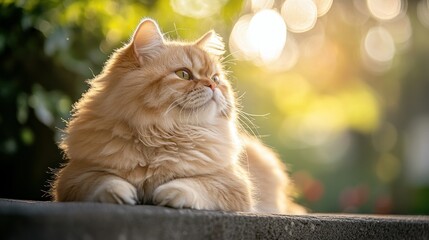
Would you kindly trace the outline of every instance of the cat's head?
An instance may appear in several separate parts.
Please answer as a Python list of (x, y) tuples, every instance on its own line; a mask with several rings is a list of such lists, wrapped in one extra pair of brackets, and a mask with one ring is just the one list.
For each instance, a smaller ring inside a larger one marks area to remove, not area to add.
[(115, 117), (142, 123), (175, 123), (198, 124), (214, 123), (219, 120), (234, 118), (234, 99), (231, 87), (225, 76), (222, 66), (219, 60), (224, 51), (224, 45), (221, 38), (213, 31), (208, 32), (195, 42), (187, 43), (166, 40), (155, 22), (149, 19), (145, 19), (139, 25), (135, 31), (129, 44), (116, 51), (106, 65), (103, 73), (92, 81), (92, 92), (98, 92), (100, 104), (97, 108), (106, 114)]

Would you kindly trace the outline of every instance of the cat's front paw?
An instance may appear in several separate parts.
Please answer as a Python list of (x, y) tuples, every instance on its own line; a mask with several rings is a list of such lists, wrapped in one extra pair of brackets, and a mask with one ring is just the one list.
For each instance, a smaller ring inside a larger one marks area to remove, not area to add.
[(216, 210), (216, 205), (210, 199), (208, 195), (206, 190), (201, 188), (198, 184), (193, 184), (192, 181), (186, 181), (179, 179), (164, 184), (158, 187), (154, 192), (153, 202), (158, 205), (165, 206), (169, 206), (175, 208), (190, 208), (195, 209)]
[(89, 198), (88, 200), (93, 201), (107, 203), (125, 204), (134, 205), (138, 204), (137, 190), (134, 186), (124, 180), (113, 178), (108, 179), (100, 184)]

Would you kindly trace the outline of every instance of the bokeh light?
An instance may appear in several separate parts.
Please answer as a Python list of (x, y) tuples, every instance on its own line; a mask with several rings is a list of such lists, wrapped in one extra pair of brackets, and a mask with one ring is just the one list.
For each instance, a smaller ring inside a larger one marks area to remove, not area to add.
[(250, 60), (256, 56), (256, 52), (252, 52), (252, 50), (249, 42), (247, 36), (250, 21), (252, 18), (252, 14), (247, 14), (240, 17), (235, 24), (231, 32), (229, 42), (229, 49), (232, 55), (236, 58), (242, 60)]
[(262, 10), (254, 15), (249, 24), (249, 25), (246, 37), (247, 37), (251, 47), (253, 51), (257, 52), (262, 61), (267, 63), (277, 59), (281, 53), (286, 41), (286, 26), (282, 18), (279, 13), (273, 10)]
[(387, 214), (391, 213), (393, 206), (393, 202), (392, 197), (388, 194), (383, 194), (376, 199), (374, 212), (377, 214)]
[(272, 62), (280, 56), (285, 45), (287, 33), (286, 26), (278, 11), (265, 9), (258, 12), (254, 16), (248, 15), (242, 16), (235, 25), (230, 36), (230, 49), (234, 56), (243, 59), (251, 59), (261, 63), (267, 64)]
[(267, 66), (270, 69), (276, 71), (285, 71), (289, 70), (294, 67), (297, 63), (299, 59), (300, 55), (300, 51), (297, 43), (293, 36), (289, 35), (288, 34), (287, 39), (287, 40), (283, 49), (283, 50), (277, 60)]
[(342, 211), (350, 213), (357, 212), (357, 209), (368, 201), (369, 194), (369, 190), (367, 186), (365, 185), (359, 185), (357, 186), (349, 187), (342, 191), (340, 195), (339, 202), (340, 200), (340, 206), (342, 207)]
[(308, 80), (300, 74), (288, 74), (285, 79), (274, 80), (272, 87), (274, 92), (275, 102), (279, 110), (288, 117), (284, 119), (281, 127), (280, 136), (289, 145), (297, 143), (303, 146), (320, 146), (326, 144), (335, 140), (335, 138), (349, 127), (352, 127), (362, 132), (369, 133), (376, 129), (379, 123), (380, 107), (372, 89), (363, 83), (359, 83), (339, 90), (335, 93), (325, 94), (318, 92)]
[(369, 30), (366, 35), (364, 41), (364, 46), (365, 52), (372, 60), (383, 63), (386, 62), (390, 62), (393, 58), (395, 54), (395, 45), (392, 37), (390, 33), (383, 27), (379, 26), (380, 27), (374, 27)]
[(373, 16), (381, 20), (389, 20), (393, 19), (399, 15), (400, 14), (403, 7), (403, 2), (400, 0), (367, 0), (367, 5), (370, 12)]
[(321, 157), (319, 161), (326, 165), (333, 166), (335, 167), (337, 164), (341, 164), (345, 161), (343, 160), (348, 158), (347, 156), (352, 148), (353, 144), (353, 137), (348, 131), (342, 131), (331, 135), (329, 139), (325, 143), (320, 145), (316, 149), (316, 153)]
[(271, 9), (273, 6), (275, 2), (275, 0), (252, 0), (250, 1), (251, 5), (251, 8), (253, 12), (257, 12), (263, 9)]
[(332, 5), (333, 1), (334, 0), (314, 0), (315, 3), (317, 8), (317, 13), (318, 17), (320, 17), (324, 15), (328, 12)]
[(403, 51), (410, 47), (411, 43), (412, 31), (412, 27), (410, 19), (408, 15), (403, 15), (395, 19), (384, 24), (383, 25), (386, 30), (390, 33), (395, 43), (396, 49), (399, 51)]
[(292, 177), (294, 181), (294, 182), (298, 187), (301, 192), (301, 193), (308, 201), (313, 202), (320, 200), (324, 193), (324, 187), (323, 183), (316, 179), (307, 172), (305, 171), (300, 171), (295, 173)]
[(314, 1), (310, 0), (286, 0), (283, 5), (281, 9), (281, 13), (286, 22), (289, 31), (293, 32), (300, 33), (307, 31), (313, 28), (316, 23), (318, 14), (316, 5)]

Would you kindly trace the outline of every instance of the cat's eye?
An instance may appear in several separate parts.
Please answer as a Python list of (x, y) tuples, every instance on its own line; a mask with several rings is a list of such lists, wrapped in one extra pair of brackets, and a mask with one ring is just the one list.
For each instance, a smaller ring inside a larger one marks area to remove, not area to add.
[(193, 77), (192, 76), (191, 72), (187, 69), (182, 69), (175, 71), (175, 73), (179, 78), (187, 80), (192, 80)]
[(215, 74), (212, 78), (213, 81), (217, 84), (219, 84), (220, 83), (220, 79), (218, 74)]

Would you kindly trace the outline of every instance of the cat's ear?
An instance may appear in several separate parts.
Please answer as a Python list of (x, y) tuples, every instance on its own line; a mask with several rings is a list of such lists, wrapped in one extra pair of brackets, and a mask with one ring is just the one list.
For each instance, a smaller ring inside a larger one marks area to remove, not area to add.
[(195, 43), (195, 45), (201, 48), (209, 53), (214, 55), (219, 56), (223, 55), (225, 51), (225, 45), (221, 36), (219, 36), (213, 29), (205, 34), (198, 40)]
[(161, 50), (163, 49), (165, 45), (163, 36), (156, 22), (150, 19), (143, 19), (135, 31), (132, 39), (132, 43), (135, 55), (139, 60), (140, 64), (143, 64), (143, 62), (152, 59), (160, 54)]

